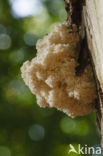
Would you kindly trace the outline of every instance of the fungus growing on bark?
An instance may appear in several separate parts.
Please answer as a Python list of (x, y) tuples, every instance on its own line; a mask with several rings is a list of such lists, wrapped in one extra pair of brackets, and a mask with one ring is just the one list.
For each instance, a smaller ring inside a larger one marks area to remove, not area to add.
[(30, 89), (32, 93), (36, 95), (37, 101), (37, 102), (41, 107), (45, 107), (47, 106), (51, 107), (55, 107), (60, 110), (72, 117), (74, 117), (87, 114), (91, 112), (94, 108), (96, 96), (96, 89), (93, 77), (93, 73), (90, 64), (88, 64), (84, 70), (84, 72), (79, 76), (76, 75), (76, 68), (78, 65), (78, 57), (79, 53), (80, 37), (77, 32), (76, 27), (74, 25), (72, 33), (65, 22), (64, 24), (60, 24), (56, 26), (54, 31), (48, 35), (38, 41), (36, 46), (37, 50), (37, 56), (30, 61), (26, 61), (21, 68), (22, 76), (26, 84)]

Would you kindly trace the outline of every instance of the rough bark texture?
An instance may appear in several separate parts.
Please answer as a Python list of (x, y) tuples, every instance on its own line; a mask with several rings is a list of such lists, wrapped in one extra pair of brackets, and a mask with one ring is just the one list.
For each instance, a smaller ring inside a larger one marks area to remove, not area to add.
[[(103, 0), (65, 0), (65, 2), (67, 13), (68, 14), (67, 17), (68, 25), (76, 24), (78, 28), (78, 32), (80, 32), (81, 27), (83, 32), (83, 28), (85, 32), (86, 29), (87, 43), (88, 41), (88, 47), (83, 45), (82, 44), (81, 48), (85, 47), (89, 48), (89, 55), (90, 55), (95, 77), (96, 81), (97, 89), (98, 99), (96, 102), (96, 107), (97, 119), (98, 125), (101, 131), (101, 135), (102, 139), (101, 144), (103, 149), (103, 92), (102, 94), (103, 90), (103, 54)], [(83, 57), (85, 55), (81, 54), (83, 55), (80, 55), (80, 60), (84, 60), (84, 58), (88, 59), (88, 57)], [(81, 65), (82, 68), (83, 64), (79, 62)], [(83, 44), (84, 41), (80, 43)], [(85, 51), (87, 50), (82, 50)], [(84, 62), (86, 61), (81, 61)], [(86, 55), (88, 56), (88, 54)]]
[(101, 135), (102, 139), (101, 144), (103, 149), (103, 93), (102, 95), (103, 89), (103, 0), (86, 0), (86, 5), (83, 10), (85, 24), (87, 35), (88, 44), (90, 51), (92, 59), (94, 66), (94, 70), (96, 75), (97, 85), (98, 92), (99, 98), (99, 102), (97, 106), (98, 107), (97, 111), (97, 116), (100, 123), (101, 131)]
[(65, 6), (67, 13), (67, 20), (69, 25), (76, 24), (78, 28), (81, 24), (82, 18), (81, 14), (82, 16), (82, 7), (85, 3), (85, 0), (78, 0), (80, 1), (76, 0), (64, 0), (65, 2)]

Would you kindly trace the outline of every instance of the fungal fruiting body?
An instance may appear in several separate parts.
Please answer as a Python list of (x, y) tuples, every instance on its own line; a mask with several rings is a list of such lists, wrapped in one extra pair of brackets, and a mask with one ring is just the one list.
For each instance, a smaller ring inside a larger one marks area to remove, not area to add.
[(96, 90), (91, 67), (92, 66), (88, 65), (87, 66), (81, 76), (77, 76), (76, 74), (76, 70), (75, 70), (78, 65), (79, 46), (80, 42), (80, 37), (77, 32), (75, 25), (72, 32), (71, 32), (66, 23), (62, 24), (56, 25), (55, 30), (48, 35), (38, 41), (36, 46), (37, 50), (37, 56), (30, 61), (26, 61), (21, 68), (22, 76), (26, 84), (30, 89), (32, 93), (36, 95), (37, 101), (37, 102), (41, 107), (45, 107), (47, 106), (52, 107), (56, 107), (57, 109), (62, 111), (72, 117), (80, 116), (81, 115), (85, 115), (91, 112), (94, 108), (94, 102), (96, 98)]

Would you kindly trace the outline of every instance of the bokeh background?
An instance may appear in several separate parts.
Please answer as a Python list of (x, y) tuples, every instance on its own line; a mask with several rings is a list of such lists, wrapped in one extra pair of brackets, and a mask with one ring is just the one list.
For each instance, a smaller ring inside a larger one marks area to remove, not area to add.
[(83, 145), (94, 146), (100, 142), (100, 133), (96, 126), (96, 118), (95, 113), (92, 112), (90, 115), (73, 119), (58, 111), (54, 109), (48, 109), (50, 108), (43, 109), (39, 107), (36, 103), (36, 98), (25, 85), (21, 77), (20, 68), (24, 61), (32, 59), (36, 54), (36, 50), (35, 45), (37, 40), (42, 37), (46, 34), (53, 30), (55, 24), (58, 23), (64, 22), (66, 18), (66, 13), (64, 8), (64, 4), (63, 0), (0, 0), (0, 156), (73, 156), (74, 153), (68, 154), (69, 148), (69, 144), (73, 144), (75, 147), (79, 144)]

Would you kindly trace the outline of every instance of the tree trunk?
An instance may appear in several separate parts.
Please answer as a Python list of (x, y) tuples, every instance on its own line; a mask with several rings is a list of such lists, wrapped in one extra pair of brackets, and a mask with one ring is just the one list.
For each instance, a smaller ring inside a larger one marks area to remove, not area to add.
[(95, 75), (96, 73), (97, 86), (99, 98), (99, 102), (100, 106), (98, 106), (98, 108), (100, 107), (99, 120), (100, 120), (101, 134), (102, 139), (101, 144), (103, 149), (103, 94), (102, 96), (103, 88), (103, 0), (86, 0), (85, 7), (84, 5), (83, 11), (85, 24), (86, 30), (87, 35), (88, 45), (91, 55), (94, 67)]
[(67, 19), (68, 25), (76, 24), (80, 32), (80, 28), (83, 28), (85, 32), (86, 29), (86, 34), (88, 45), (89, 51), (91, 58), (91, 60), (93, 67), (96, 81), (98, 98), (96, 105), (97, 118), (99, 127), (100, 127), (102, 140), (101, 143), (103, 149), (103, 0), (64, 0), (65, 2), (67, 13)]

